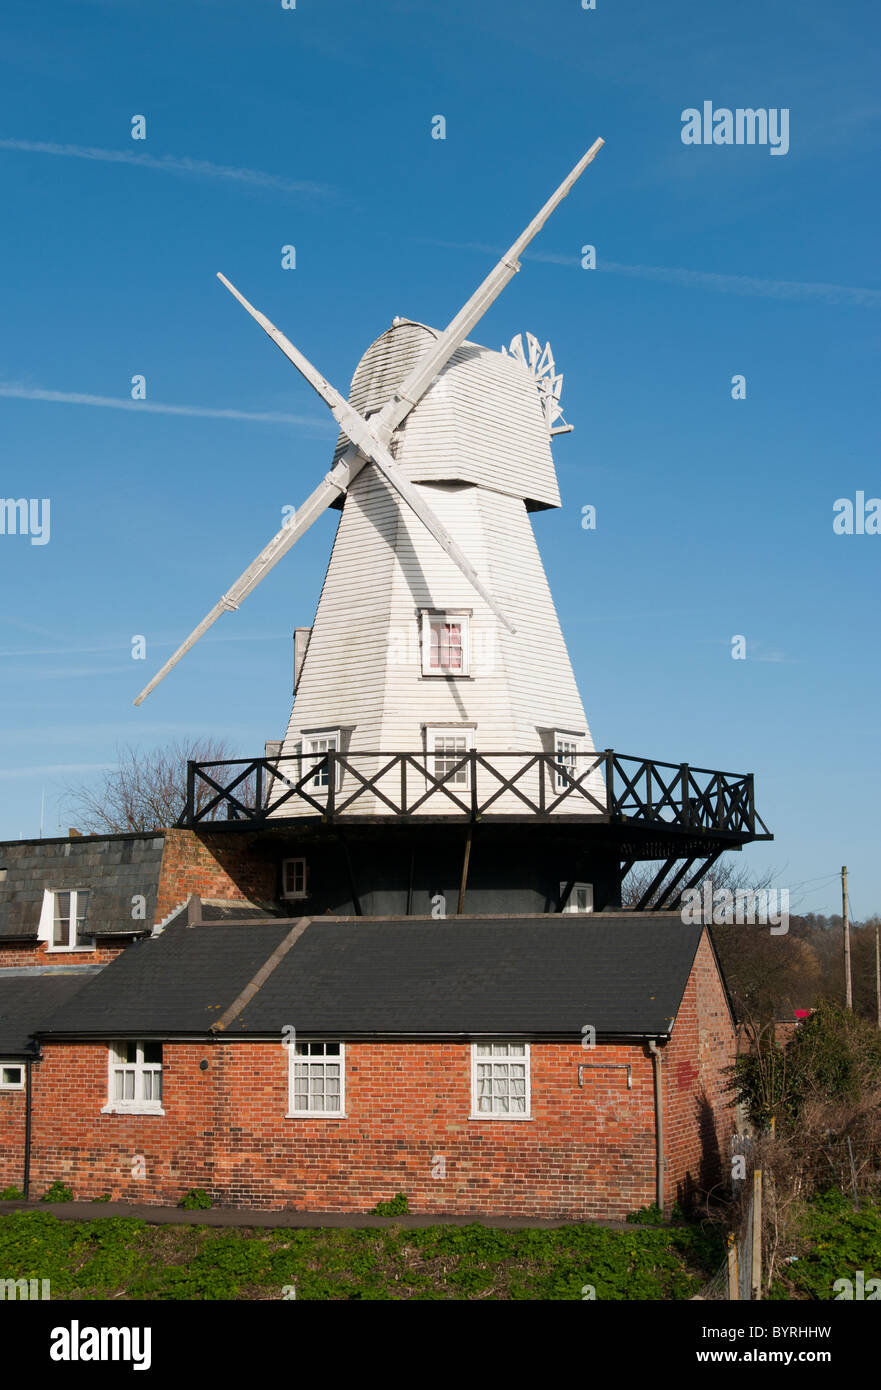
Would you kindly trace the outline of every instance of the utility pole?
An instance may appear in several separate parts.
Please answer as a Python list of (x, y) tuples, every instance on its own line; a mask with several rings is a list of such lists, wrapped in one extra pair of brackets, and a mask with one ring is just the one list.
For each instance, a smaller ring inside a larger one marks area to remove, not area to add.
[(875, 962), (876, 984), (877, 1025), (881, 1030), (881, 940), (879, 940), (879, 923), (876, 919), (875, 928)]
[(852, 1009), (852, 986), (848, 896), (847, 867), (843, 865), (841, 870), (842, 892), (842, 907), (844, 938), (845, 997), (846, 1008)]

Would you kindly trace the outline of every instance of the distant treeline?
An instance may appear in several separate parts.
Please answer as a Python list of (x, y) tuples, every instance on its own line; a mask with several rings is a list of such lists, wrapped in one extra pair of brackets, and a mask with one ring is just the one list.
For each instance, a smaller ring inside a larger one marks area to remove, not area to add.
[[(791, 1018), (794, 1010), (814, 1008), (823, 999), (843, 1004), (845, 996), (843, 917), (811, 913), (790, 916), (787, 933), (772, 935), (767, 925), (712, 925), (711, 932), (738, 1015), (769, 1020)], [(875, 951), (875, 928), (881, 918), (873, 917), (862, 923), (850, 925), (851, 967), (854, 1012), (873, 1022), (877, 1018)]]

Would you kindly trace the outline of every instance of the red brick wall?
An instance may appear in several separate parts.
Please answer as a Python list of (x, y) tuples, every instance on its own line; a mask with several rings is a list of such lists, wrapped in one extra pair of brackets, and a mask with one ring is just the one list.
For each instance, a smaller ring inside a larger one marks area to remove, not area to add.
[(156, 923), (162, 921), (193, 893), (205, 898), (246, 899), (256, 902), (272, 902), (277, 896), (277, 863), (257, 850), (252, 835), (199, 832), (187, 829), (169, 829), (164, 832), (165, 837), (156, 911)]
[(727, 1077), (723, 1069), (734, 1062), (736, 1051), (736, 1032), (709, 939), (704, 932), (670, 1041), (664, 1049), (662, 1062), (665, 1154), (665, 1208), (674, 1202), (687, 1203), (695, 1196), (730, 1178), (728, 1141), (736, 1128), (735, 1114), (725, 1089)]
[[(191, 1187), (206, 1187), (217, 1204), (309, 1210), (363, 1211), (403, 1190), (414, 1211), (515, 1214), (555, 1217), (621, 1216), (653, 1200), (655, 1175), (652, 1068), (639, 1046), (600, 1047), (588, 1052), (575, 1043), (532, 1045), (532, 1121), (470, 1121), (470, 1047), (457, 1043), (350, 1043), (346, 1050), (346, 1119), (287, 1118), (287, 1054), (281, 1044), (210, 1042), (164, 1045), (164, 1117), (101, 1115), (107, 1092), (107, 1052), (102, 1045), (45, 1044), (44, 1060), (34, 1071), (33, 1195), (40, 1195), (56, 1178), (65, 1181), (81, 1199), (109, 1192), (119, 1200), (174, 1203)], [(628, 1092), (624, 1071), (586, 1071), (582, 1090), (576, 1085), (579, 1062), (630, 1061), (634, 1088)], [(143, 1154), (148, 1170), (144, 1181), (131, 1178), (133, 1155)], [(432, 1164), (440, 1155), (446, 1159), (446, 1178), (432, 1178)], [(203, 1057), (211, 1062), (208, 1071), (198, 1070)]]
[(7, 943), (0, 947), (0, 967), (29, 966), (37, 965), (50, 966), (104, 964), (115, 958), (125, 947), (128, 942), (121, 938), (116, 938), (110, 943), (98, 943), (92, 951), (58, 952), (49, 952), (46, 942), (29, 942)]

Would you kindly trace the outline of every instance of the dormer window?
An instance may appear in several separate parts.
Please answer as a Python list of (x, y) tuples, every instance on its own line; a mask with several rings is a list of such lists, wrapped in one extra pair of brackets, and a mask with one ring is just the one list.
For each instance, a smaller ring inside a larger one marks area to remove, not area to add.
[(90, 894), (89, 890), (69, 890), (50, 893), (52, 901), (52, 925), (49, 949), (53, 951), (69, 951), (93, 948), (94, 942), (86, 933), (86, 923)]
[(428, 676), (470, 676), (471, 659), (470, 642), (470, 613), (459, 611), (423, 610), (421, 617), (422, 629), (422, 674)]
[(331, 778), (329, 761), (322, 766), (317, 766), (324, 754), (340, 751), (340, 730), (323, 730), (304, 736), (303, 749), (308, 767), (316, 768), (307, 785), (307, 790), (327, 790), (330, 785)]
[(555, 785), (557, 790), (565, 792), (579, 776), (578, 756), (582, 751), (582, 740), (574, 735), (558, 731), (555, 735)]
[(468, 755), (474, 744), (474, 726), (449, 726), (445, 725), (425, 728), (426, 749), (428, 760), (427, 765), (429, 773), (452, 790), (470, 788), (470, 781)]

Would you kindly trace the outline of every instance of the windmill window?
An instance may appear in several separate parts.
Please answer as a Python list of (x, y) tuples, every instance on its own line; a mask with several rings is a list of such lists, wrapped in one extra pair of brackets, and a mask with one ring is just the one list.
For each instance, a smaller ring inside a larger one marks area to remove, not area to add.
[(469, 615), (461, 613), (424, 611), (422, 615), (422, 674), (430, 676), (468, 676), (470, 672), (470, 628)]
[(24, 1065), (18, 1064), (0, 1063), (0, 1090), (19, 1090), (24, 1088)]
[(282, 861), (283, 887), (282, 896), (286, 899), (297, 899), (307, 897), (307, 867), (305, 858), (290, 858)]
[[(574, 883), (567, 899), (563, 906), (563, 912), (569, 914), (581, 914), (593, 912), (593, 885), (588, 883)], [(561, 896), (566, 890), (567, 884), (561, 883), (560, 888)]]
[(93, 949), (95, 943), (86, 935), (86, 924), (90, 895), (89, 890), (71, 890), (51, 892), (52, 912), (51, 935), (49, 939), (49, 950), (54, 951), (67, 951)]
[(289, 1054), (289, 1116), (329, 1115), (343, 1118), (345, 1093), (345, 1045), (340, 1042), (297, 1042), (294, 1047), (287, 1049)]
[(451, 788), (466, 789), (470, 787), (469, 765), (467, 755), (473, 744), (473, 731), (469, 728), (439, 727), (426, 729), (429, 773), (439, 780), (446, 779), (444, 784)]
[(162, 1108), (162, 1045), (159, 1041), (125, 1040), (110, 1044), (109, 1050), (109, 1100), (101, 1113), (165, 1113)]
[[(338, 752), (340, 748), (340, 738), (339, 731), (323, 731), (304, 739), (308, 766), (313, 766), (326, 752)], [(310, 787), (319, 790), (328, 788), (330, 784), (330, 763), (316, 769), (310, 780)]]
[(524, 1120), (531, 1118), (530, 1071), (530, 1049), (527, 1043), (495, 1041), (472, 1044), (472, 1119)]
[(557, 790), (564, 791), (578, 778), (578, 755), (581, 751), (581, 741), (566, 734), (557, 734), (555, 740), (555, 760), (556, 766), (555, 783)]

